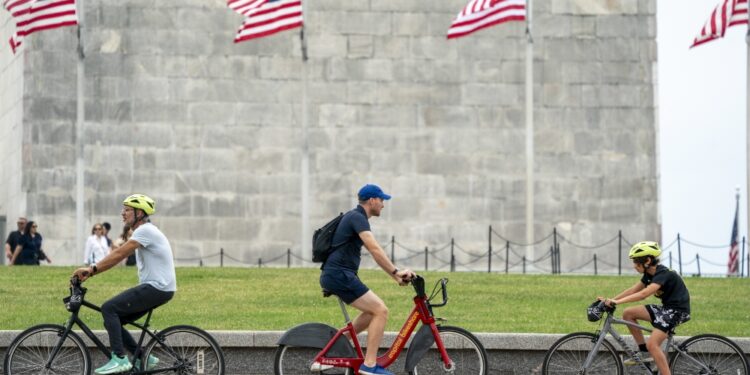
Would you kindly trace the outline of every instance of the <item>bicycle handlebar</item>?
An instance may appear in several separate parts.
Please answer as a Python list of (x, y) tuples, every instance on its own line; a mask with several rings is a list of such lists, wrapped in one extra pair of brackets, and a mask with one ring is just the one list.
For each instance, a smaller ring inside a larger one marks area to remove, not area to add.
[(415, 275), (415, 277), (410, 280), (410, 282), (414, 288), (416, 293), (418, 297), (422, 297), (426, 298), (429, 303), (437, 293), (435, 291), (440, 284), (440, 291), (442, 298), (442, 302), (433, 304), (433, 303), (428, 304), (432, 307), (439, 307), (444, 306), (448, 303), (447, 287), (446, 287), (448, 280), (445, 278), (440, 279), (433, 290), (432, 294), (428, 298), (426, 294), (425, 285), (425, 281), (423, 277), (419, 275)]

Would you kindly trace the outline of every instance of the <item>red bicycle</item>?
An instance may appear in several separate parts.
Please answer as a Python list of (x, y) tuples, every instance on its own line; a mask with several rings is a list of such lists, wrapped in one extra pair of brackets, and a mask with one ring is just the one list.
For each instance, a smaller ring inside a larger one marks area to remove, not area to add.
[[(420, 275), (410, 281), (417, 294), (413, 299), (415, 305), (390, 348), (376, 360), (379, 365), (386, 368), (396, 361), (409, 341), (418, 323), (423, 323), (410, 342), (405, 362), (405, 371), (410, 375), (448, 373), (456, 375), (487, 375), (487, 355), (482, 343), (471, 333), (459, 327), (446, 326), (436, 323), (442, 320), (433, 316), (433, 307), (446, 306), (448, 299), (446, 286), (448, 279), (439, 280), (429, 298), (425, 292), (425, 281)], [(338, 330), (328, 325), (320, 323), (306, 323), (295, 327), (286, 332), (279, 340), (274, 363), (275, 375), (299, 375), (312, 373), (358, 375), (360, 366), (364, 360), (363, 352), (344, 303), (339, 298), (339, 303), (347, 325)], [(430, 302), (440, 292), (442, 296), (442, 302), (435, 304)], [(331, 295), (324, 291), (324, 298)]]

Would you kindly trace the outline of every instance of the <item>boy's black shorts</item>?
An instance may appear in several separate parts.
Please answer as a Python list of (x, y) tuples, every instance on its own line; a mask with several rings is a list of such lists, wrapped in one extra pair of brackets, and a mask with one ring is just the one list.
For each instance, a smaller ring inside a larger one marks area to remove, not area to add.
[(650, 304), (645, 306), (651, 318), (651, 323), (653, 327), (667, 333), (674, 330), (679, 324), (689, 321), (691, 317), (690, 317), (689, 313), (673, 309), (666, 308), (660, 305)]

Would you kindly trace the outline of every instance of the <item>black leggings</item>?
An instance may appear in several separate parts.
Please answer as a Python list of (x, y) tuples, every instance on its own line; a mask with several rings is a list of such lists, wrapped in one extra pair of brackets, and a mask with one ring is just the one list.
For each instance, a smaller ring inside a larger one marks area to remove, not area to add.
[(108, 333), (112, 352), (121, 357), (125, 355), (123, 347), (124, 345), (130, 353), (135, 353), (138, 345), (128, 331), (124, 328), (124, 324), (136, 321), (143, 316), (150, 310), (166, 303), (173, 297), (174, 292), (167, 292), (161, 291), (148, 284), (142, 284), (133, 288), (126, 290), (103, 304), (101, 310), (104, 321), (104, 325)]

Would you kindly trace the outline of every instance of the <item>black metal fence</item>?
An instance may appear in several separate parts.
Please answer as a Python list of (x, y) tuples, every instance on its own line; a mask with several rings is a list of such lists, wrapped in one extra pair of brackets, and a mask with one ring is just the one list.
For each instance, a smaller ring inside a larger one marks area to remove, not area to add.
[[(400, 243), (393, 235), (389, 242), (381, 245), (395, 265), (407, 265), (416, 269), (435, 271), (459, 271), (500, 273), (594, 274), (622, 274), (625, 266), (629, 271), (632, 267), (628, 262), (623, 267), (623, 259), (627, 259), (627, 252), (633, 243), (627, 240), (620, 231), (609, 240), (593, 245), (578, 244), (564, 236), (554, 228), (550, 234), (531, 244), (511, 241), (498, 233), (490, 226), (488, 230), (487, 247), (481, 250), (466, 249), (452, 238), (449, 242), (436, 246), (412, 247)], [(687, 273), (696, 276), (718, 276), (726, 273), (703, 272), (702, 266), (709, 265), (726, 269), (727, 265), (710, 260), (715, 257), (701, 256), (701, 252), (729, 251), (730, 245), (704, 245), (687, 240), (679, 234), (672, 242), (662, 248), (662, 263), (683, 274), (683, 269), (690, 268), (693, 272)], [(196, 264), (200, 266), (226, 266), (284, 267), (319, 266), (311, 261), (311, 256), (303, 259), (290, 248), (271, 258), (241, 259), (232, 254), (245, 252), (229, 252), (222, 248), (217, 253), (191, 258), (174, 258), (180, 264)], [(746, 242), (743, 236), (740, 246), (741, 252), (738, 277), (750, 277), (750, 254), (745, 254)], [(698, 250), (692, 258), (683, 260), (683, 249), (686, 245)], [(567, 261), (564, 268), (561, 259), (566, 252), (573, 261)], [(368, 251), (362, 251), (363, 262), (371, 256)], [(591, 256), (580, 256), (581, 250)], [(539, 249), (544, 249), (539, 255)]]

